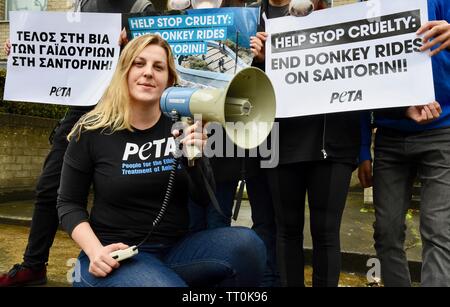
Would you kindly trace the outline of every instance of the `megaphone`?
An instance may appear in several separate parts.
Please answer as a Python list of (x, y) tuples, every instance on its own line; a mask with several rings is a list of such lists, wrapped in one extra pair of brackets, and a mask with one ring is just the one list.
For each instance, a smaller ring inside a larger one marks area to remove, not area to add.
[(217, 89), (213, 88), (197, 89), (199, 88), (170, 87), (165, 90), (160, 100), (160, 106), (163, 113), (169, 117), (175, 112), (181, 117), (193, 118), (194, 114), (201, 114), (203, 122), (219, 122), (225, 129), (227, 135), (236, 145), (244, 149), (251, 149), (260, 145), (268, 136), (272, 128), (276, 110), (276, 104), (275, 93), (271, 81), (263, 71), (254, 67), (247, 67), (238, 72), (228, 84), (226, 88)]

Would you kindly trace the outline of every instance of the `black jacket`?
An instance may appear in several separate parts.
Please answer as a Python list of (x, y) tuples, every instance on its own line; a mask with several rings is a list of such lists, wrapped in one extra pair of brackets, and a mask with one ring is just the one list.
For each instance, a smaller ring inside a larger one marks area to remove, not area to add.
[[(360, 144), (360, 117), (361, 112), (344, 112), (339, 113), (298, 117), (278, 119), (276, 121), (279, 125), (279, 163), (284, 164), (300, 162), (315, 161), (327, 159), (344, 162), (352, 163), (356, 163), (359, 152)], [(262, 1), (260, 23), (259, 31), (265, 31), (265, 25), (262, 15), (265, 14), (267, 18), (279, 17), (271, 15), (268, 1)], [(265, 71), (265, 63), (258, 63), (254, 62), (253, 65)], [(301, 93), (298, 93), (299, 100), (302, 99)]]

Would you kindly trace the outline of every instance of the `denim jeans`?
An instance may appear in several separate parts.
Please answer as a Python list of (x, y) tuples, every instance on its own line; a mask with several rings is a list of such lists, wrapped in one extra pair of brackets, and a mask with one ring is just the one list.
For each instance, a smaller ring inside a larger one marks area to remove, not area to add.
[(450, 286), (450, 128), (432, 130), (414, 133), (406, 133), (383, 128), (377, 131), (375, 143), (374, 178), (374, 201), (376, 220), (374, 227), (375, 248), (381, 263), (381, 275), (386, 286), (411, 286), (411, 281), (404, 246), (406, 225), (405, 216), (410, 204), (414, 179), (417, 174), (422, 185), (420, 211), (420, 230), (422, 241), (422, 267), (421, 282), (423, 286)]
[[(246, 180), (247, 191), (251, 207), (251, 216), (253, 224), (252, 228), (264, 242), (267, 250), (267, 264), (260, 287), (269, 287), (280, 286), (279, 276), (276, 257), (276, 228), (272, 198), (267, 180), (266, 174), (261, 171), (257, 175)], [(238, 181), (226, 181), (217, 184), (216, 195), (218, 201), (224, 214), (230, 218), (226, 218), (219, 213), (212, 204), (205, 208), (189, 200), (190, 224), (190, 231), (195, 232), (205, 229), (212, 229), (231, 225), (231, 218), (234, 198)]]
[(74, 270), (80, 273), (80, 279), (75, 275), (74, 287), (175, 287), (198, 286), (205, 286), (250, 287), (259, 285), (265, 268), (266, 254), (264, 244), (258, 236), (250, 229), (242, 227), (226, 227), (197, 232), (187, 236), (172, 246), (159, 247), (145, 246), (139, 248), (139, 253), (132, 258), (121, 262), (120, 267), (104, 278), (97, 278), (88, 272), (89, 266), (89, 258), (82, 252), (79, 257), (79, 261)]

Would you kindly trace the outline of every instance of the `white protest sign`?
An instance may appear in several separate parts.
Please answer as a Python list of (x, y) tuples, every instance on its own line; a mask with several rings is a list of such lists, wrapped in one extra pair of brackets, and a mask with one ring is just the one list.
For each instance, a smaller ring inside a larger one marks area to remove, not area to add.
[(44, 12), (18, 11), (11, 12), (10, 27), (11, 52), (8, 58), (7, 73), (5, 87), (4, 100), (36, 102), (78, 106), (94, 105), (98, 102), (110, 81), (118, 60), (120, 49), (118, 42), (121, 29), (121, 14), (78, 13), (75, 19), (73, 13), (59, 12)]
[(357, 110), (384, 108), (425, 104), (434, 101), (434, 93), (431, 60), (427, 53), (421, 53), (418, 48), (422, 45), (422, 41), (415, 33), (423, 22), (428, 21), (427, 0), (377, 0), (338, 7), (314, 12), (306, 17), (285, 17), (266, 20), (266, 30), (270, 33), (266, 45), (266, 71), (274, 85), (277, 101), (277, 114), (278, 118)]

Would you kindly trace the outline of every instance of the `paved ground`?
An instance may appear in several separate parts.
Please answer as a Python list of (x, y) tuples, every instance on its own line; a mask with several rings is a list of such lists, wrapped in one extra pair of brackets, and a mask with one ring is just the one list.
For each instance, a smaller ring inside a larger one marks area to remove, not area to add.
[[(66, 287), (71, 285), (67, 281), (67, 273), (71, 266), (71, 259), (77, 256), (79, 252), (79, 248), (74, 243), (64, 232), (58, 231), (54, 244), (51, 250), (50, 258), (48, 268), (48, 275), (49, 281), (47, 286), (58, 287)], [(11, 265), (22, 261), (22, 254), (25, 248), (28, 235), (28, 227), (22, 226), (0, 224), (0, 272), (4, 272), (10, 269)], [(345, 287), (362, 287), (366, 286), (367, 282), (365, 277), (359, 274), (351, 273), (342, 273), (341, 277), (340, 286)], [(305, 271), (307, 285), (311, 284), (312, 269), (308, 266)]]
[[(365, 272), (369, 269), (366, 265), (367, 261), (374, 256), (373, 241), (372, 237), (373, 211), (370, 207), (366, 208), (362, 205), (362, 194), (352, 193), (348, 200), (346, 209), (344, 213), (341, 232), (341, 242), (343, 253), (343, 270), (357, 273), (343, 273), (341, 277), (341, 286), (366, 286)], [(0, 204), (0, 271), (7, 271), (12, 264), (20, 262), (26, 243), (32, 211), (32, 201), (22, 201)], [(79, 249), (64, 232), (59, 231), (56, 238), (51, 252), (48, 270), (51, 286), (66, 286), (66, 274), (70, 266), (66, 265), (69, 259), (77, 256)], [(408, 227), (406, 247), (408, 257), (411, 261), (413, 278), (417, 278), (421, 246), (418, 228), (418, 217), (417, 212), (411, 211), (407, 219)], [(251, 226), (249, 203), (244, 202), (237, 221), (232, 224), (236, 225)], [(309, 221), (305, 223), (305, 246), (307, 250), (307, 257), (311, 252), (311, 241), (309, 233)], [(306, 270), (306, 278), (309, 282), (311, 276), (311, 270), (308, 266)]]

